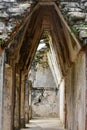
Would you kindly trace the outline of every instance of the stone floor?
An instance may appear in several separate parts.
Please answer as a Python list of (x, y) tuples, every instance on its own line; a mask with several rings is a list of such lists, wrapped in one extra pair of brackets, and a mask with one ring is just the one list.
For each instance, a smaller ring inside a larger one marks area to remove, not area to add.
[(55, 118), (56, 119), (34, 119), (30, 121), (30, 124), (27, 124), (25, 129), (20, 129), (23, 130), (64, 130), (62, 124), (59, 119)]

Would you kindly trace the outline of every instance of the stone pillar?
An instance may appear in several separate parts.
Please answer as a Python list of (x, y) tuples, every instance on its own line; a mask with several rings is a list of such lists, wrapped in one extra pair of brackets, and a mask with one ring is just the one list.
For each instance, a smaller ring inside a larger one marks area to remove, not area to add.
[(13, 106), (12, 108), (13, 104), (12, 102), (13, 96), (13, 89), (12, 80), (13, 82), (12, 77), (12, 68), (8, 65), (6, 63), (5, 68), (5, 81), (3, 94), (4, 94), (3, 98), (4, 102), (3, 107), (3, 125), (2, 130), (12, 130), (12, 126), (13, 114), (12, 116)]
[(23, 128), (25, 127), (25, 108), (24, 110), (25, 106), (25, 77), (22, 73), (21, 78), (21, 101), (20, 114), (20, 127)]
[(29, 83), (29, 120), (31, 120), (32, 116), (32, 91), (31, 90), (32, 86), (32, 82), (30, 80)]
[(14, 107), (14, 101), (13, 103), (14, 97), (14, 83), (16, 83), (12, 81), (14, 81), (14, 74), (13, 76), (14, 71), (11, 66), (10, 66), (6, 64), (5, 63), (5, 51), (3, 51), (2, 55), (0, 57), (0, 130), (13, 130), (13, 119), (14, 119), (13, 117), (14, 113), (13, 115), (14, 111), (13, 113)]
[(29, 83), (26, 79), (25, 86), (25, 123), (29, 123)]
[(16, 82), (15, 95), (15, 106), (14, 110), (15, 108), (14, 113), (14, 130), (19, 130), (20, 128), (20, 105), (19, 107), (20, 103), (20, 75), (18, 74), (16, 74)]
[(87, 130), (87, 53), (86, 55), (86, 91), (85, 92), (86, 94), (85, 101), (86, 99), (85, 103), (86, 101), (85, 108), (86, 113), (85, 120), (85, 130)]
[(0, 55), (0, 130), (2, 130), (2, 122), (3, 112), (2, 114), (3, 106), (3, 96), (4, 82), (4, 76), (5, 62), (5, 52), (3, 51)]
[(14, 129), (14, 116), (15, 108), (14, 110), (15, 106), (15, 94), (16, 82), (16, 71), (15, 64), (13, 64), (12, 68), (12, 72), (13, 82), (12, 80), (13, 88), (12, 92), (13, 90), (12, 94), (13, 93), (12, 102), (13, 106), (12, 104), (12, 118), (13, 116), (12, 125), (12, 130)]

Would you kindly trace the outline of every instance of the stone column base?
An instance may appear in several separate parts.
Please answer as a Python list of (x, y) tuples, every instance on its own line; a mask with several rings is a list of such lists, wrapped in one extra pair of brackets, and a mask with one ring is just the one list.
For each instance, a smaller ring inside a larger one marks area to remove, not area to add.
[(29, 123), (29, 113), (25, 113), (25, 123)]
[(14, 127), (14, 130), (20, 130), (20, 128), (18, 128)]
[(21, 128), (25, 128), (25, 120), (26, 119), (22, 118), (20, 120), (20, 126)]

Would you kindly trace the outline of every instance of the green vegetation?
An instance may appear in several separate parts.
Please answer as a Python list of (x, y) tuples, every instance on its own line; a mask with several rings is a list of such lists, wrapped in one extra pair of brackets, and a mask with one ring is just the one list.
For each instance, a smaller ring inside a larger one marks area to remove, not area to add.
[(83, 27), (83, 29), (87, 28), (87, 24), (78, 24), (80, 25), (76, 25), (77, 30), (78, 29), (82, 29)]
[(4, 44), (4, 40), (2, 39), (0, 39), (0, 45), (3, 45)]
[(76, 35), (78, 35), (78, 31), (76, 27), (73, 27), (71, 28), (73, 33)]
[[(81, 30), (87, 28), (87, 24), (77, 24), (79, 25), (75, 25), (71, 27), (72, 31), (75, 35), (78, 35), (78, 30)], [(86, 31), (86, 33), (87, 33), (87, 32)]]

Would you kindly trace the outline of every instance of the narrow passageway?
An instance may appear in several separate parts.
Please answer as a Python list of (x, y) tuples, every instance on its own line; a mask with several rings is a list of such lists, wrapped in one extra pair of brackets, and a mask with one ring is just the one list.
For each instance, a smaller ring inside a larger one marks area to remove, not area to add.
[(66, 130), (87, 130), (87, 8), (87, 0), (24, 0), (0, 0), (0, 130)]
[(38, 118), (34, 118), (36, 119), (32, 119), (29, 124), (27, 124), (25, 129), (20, 129), (23, 130), (64, 130), (63, 127), (63, 126), (59, 119), (57, 118), (50, 118), (46, 119), (45, 117), (44, 119)]
[[(64, 111), (64, 81), (62, 77), (62, 72), (61, 74), (60, 66), (57, 62), (54, 52), (51, 47), (52, 39), (48, 31), (44, 31), (41, 37), (41, 39), (36, 51), (34, 58), (32, 62), (31, 67), (29, 71), (26, 83), (25, 90), (25, 125), (26, 123), (25, 128), (21, 129), (22, 130), (64, 130), (63, 128), (65, 120)], [(43, 38), (42, 37), (44, 36), (49, 39), (48, 42), (47, 44)], [(60, 87), (58, 87), (59, 82), (61, 82), (60, 85)]]

